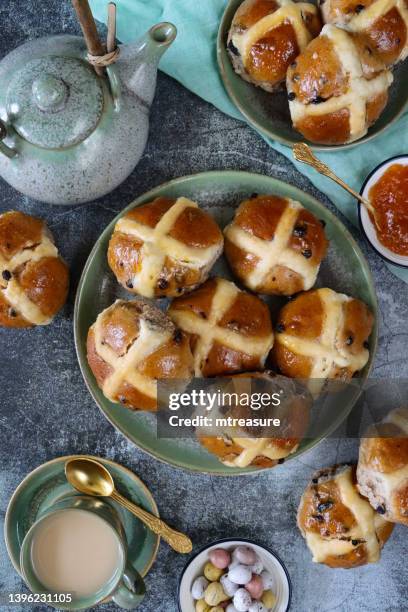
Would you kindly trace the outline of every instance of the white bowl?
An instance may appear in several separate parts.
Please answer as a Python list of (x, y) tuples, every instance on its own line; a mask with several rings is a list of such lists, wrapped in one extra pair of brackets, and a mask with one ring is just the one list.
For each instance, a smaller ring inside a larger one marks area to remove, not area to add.
[[(406, 268), (408, 267), (408, 256), (399, 255), (393, 252), (383, 245), (378, 239), (375, 227), (365, 207), (359, 204), (359, 218), (361, 227), (363, 232), (373, 248), (384, 260), (391, 264)], [(371, 187), (376, 183), (390, 166), (396, 163), (403, 165), (408, 165), (408, 155), (400, 155), (389, 159), (383, 162), (372, 171), (366, 179), (360, 191), (360, 195), (367, 198)]]
[(277, 555), (273, 552), (249, 540), (243, 539), (223, 539), (215, 542), (201, 549), (186, 565), (180, 578), (178, 590), (178, 600), (179, 612), (194, 612), (195, 608), (195, 602), (191, 594), (191, 587), (194, 580), (202, 574), (204, 566), (209, 559), (209, 553), (212, 549), (219, 548), (224, 548), (231, 551), (238, 546), (244, 544), (252, 547), (262, 561), (266, 570), (270, 572), (275, 581), (274, 593), (277, 599), (272, 612), (285, 612), (289, 609), (290, 605), (292, 587), (287, 569)]

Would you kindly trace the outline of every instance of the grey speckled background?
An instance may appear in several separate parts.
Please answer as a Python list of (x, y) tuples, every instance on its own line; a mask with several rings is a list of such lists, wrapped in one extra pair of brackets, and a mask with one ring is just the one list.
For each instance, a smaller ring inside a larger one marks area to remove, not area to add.
[[(116, 192), (96, 203), (78, 208), (55, 208), (29, 201), (0, 180), (0, 211), (14, 208), (42, 216), (47, 220), (72, 271), (72, 285), (68, 304), (52, 326), (28, 331), (0, 331), (0, 511), (2, 519), (13, 490), (28, 472), (43, 462), (69, 453), (88, 453), (105, 456), (124, 464), (139, 474), (153, 492), (163, 517), (189, 532), (197, 547), (218, 538), (233, 535), (252, 538), (276, 550), (286, 563), (293, 581), (293, 611), (304, 612), (402, 611), (408, 609), (407, 529), (397, 527), (383, 553), (380, 564), (349, 571), (336, 571), (312, 564), (310, 555), (294, 525), (296, 508), (300, 494), (313, 469), (356, 457), (357, 441), (326, 441), (313, 451), (271, 472), (255, 477), (234, 480), (193, 475), (162, 465), (136, 449), (104, 419), (85, 388), (75, 357), (72, 328), (73, 301), (79, 276), (90, 249), (103, 228), (129, 201), (146, 190), (173, 177), (210, 169), (241, 169), (264, 173), (289, 181), (316, 196), (316, 190), (287, 160), (273, 151), (246, 126), (222, 115), (161, 73), (151, 118), (151, 133), (144, 157), (130, 178)], [(353, 230), (369, 260), (375, 278), (380, 304), (380, 344), (373, 374), (384, 377), (408, 376), (407, 347), (408, 287), (390, 274), (380, 260), (370, 251)], [(52, 33), (77, 31), (69, 2), (8, 0), (0, 3), (0, 57), (28, 38)], [(158, 559), (147, 579), (148, 594), (140, 612), (175, 612), (177, 580), (186, 560), (161, 543)], [(22, 583), (10, 564), (2, 540), (0, 546), (0, 592), (20, 591)], [(116, 610), (115, 605), (104, 605), (101, 610)]]

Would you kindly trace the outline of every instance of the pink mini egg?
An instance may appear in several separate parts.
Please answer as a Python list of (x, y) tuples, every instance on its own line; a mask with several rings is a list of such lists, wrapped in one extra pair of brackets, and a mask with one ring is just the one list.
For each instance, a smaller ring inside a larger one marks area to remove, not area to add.
[(264, 590), (263, 583), (261, 576), (253, 574), (251, 579), (245, 586), (246, 590), (249, 592), (253, 599), (260, 599), (262, 595)]
[(231, 560), (230, 553), (226, 550), (221, 548), (217, 548), (210, 551), (209, 556), (210, 561), (215, 567), (219, 569), (223, 569), (227, 568)]

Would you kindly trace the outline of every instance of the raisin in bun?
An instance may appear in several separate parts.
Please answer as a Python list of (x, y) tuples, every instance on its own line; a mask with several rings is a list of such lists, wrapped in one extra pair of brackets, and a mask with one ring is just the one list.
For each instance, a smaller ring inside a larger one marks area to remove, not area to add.
[(405, 0), (321, 0), (320, 5), (324, 22), (334, 24), (360, 35), (364, 43), (370, 50), (374, 54), (383, 60), (385, 64), (391, 65), (406, 58), (408, 54), (408, 38), (407, 34), (408, 22), (408, 6)]
[(360, 443), (359, 461), (357, 471), (358, 487), (361, 494), (367, 497), (372, 507), (382, 514), (389, 521), (403, 524), (408, 526), (408, 408), (400, 408), (389, 413), (383, 421), (370, 429)]
[(297, 201), (273, 195), (261, 195), (243, 201), (239, 207), (232, 222), (225, 228), (225, 254), (233, 272), (242, 283), (251, 290), (266, 294), (274, 294), (291, 295), (300, 291), (310, 289), (315, 283), (321, 262), (326, 253), (328, 244), (322, 224), (311, 212), (307, 210)]
[(373, 510), (367, 500), (359, 494), (356, 482), (355, 466), (341, 465), (318, 471), (313, 477), (302, 496), (297, 517), (298, 526), (312, 553), (314, 562), (322, 563), (330, 567), (347, 569), (376, 562), (380, 559), (381, 549), (390, 536), (394, 526)]
[(89, 329), (87, 343), (87, 356), (89, 365), (104, 395), (112, 402), (119, 402), (132, 410), (157, 410), (157, 380), (170, 379), (189, 380), (192, 375), (192, 356), (188, 339), (161, 310), (150, 304), (141, 300), (117, 300), (114, 304), (100, 313), (96, 321)]
[(363, 369), (369, 358), (369, 350), (368, 339), (372, 330), (374, 318), (367, 306), (361, 301), (327, 288), (322, 288), (303, 293), (285, 305), (278, 315), (273, 353), (273, 358), (280, 371), (287, 376), (306, 379), (310, 378), (323, 380), (329, 378), (336, 378), (347, 381), (357, 372)]
[(261, 406), (255, 410), (250, 407), (233, 401), (226, 406), (218, 406), (219, 417), (250, 420), (280, 419), (281, 425), (274, 430), (273, 425), (249, 425), (244, 427), (226, 424), (222, 429), (219, 427), (209, 436), (205, 430), (197, 430), (197, 436), (201, 444), (210, 452), (214, 454), (227, 466), (243, 468), (254, 466), (265, 468), (274, 466), (296, 451), (306, 431), (309, 421), (312, 399), (307, 390), (295, 381), (268, 371), (263, 372), (245, 373), (232, 376), (223, 392), (230, 393), (233, 399), (235, 392), (240, 399), (244, 394), (253, 395), (263, 393), (280, 397), (280, 405)]
[(285, 80), (287, 68), (313, 37), (318, 35), (321, 28), (321, 22), (318, 10), (314, 5), (306, 2), (296, 3), (289, 0), (245, 0), (238, 8), (232, 22), (227, 43), (227, 49), (235, 70), (243, 79), (268, 91), (273, 91)]
[(59, 255), (52, 236), (45, 223), (39, 219), (18, 211), (9, 211), (0, 215), (0, 326), (19, 328), (49, 324), (66, 301), (69, 283), (69, 274), (68, 267)]
[(266, 304), (258, 297), (238, 289), (235, 284), (221, 278), (212, 278), (192, 293), (175, 299), (170, 306), (168, 313), (177, 326), (191, 336), (195, 376), (209, 377), (262, 369), (269, 352), (272, 347), (274, 338), (269, 310)]
[(338, 145), (352, 142), (364, 136), (369, 128), (378, 118), (386, 105), (388, 98), (388, 90), (393, 80), (391, 72), (384, 67), (383, 63), (373, 56), (360, 38), (332, 25), (325, 25), (320, 35), (311, 42), (290, 67), (287, 74), (287, 84), (290, 112), (294, 128), (311, 142), (330, 145)]
[(129, 291), (149, 298), (166, 296), (171, 297), (191, 291), (206, 280), (210, 270), (223, 249), (223, 236), (218, 226), (208, 213), (200, 209), (196, 203), (184, 197), (176, 199), (160, 197), (144, 205), (136, 207), (125, 214), (117, 223), (110, 241), (108, 251), (108, 262), (119, 283)]

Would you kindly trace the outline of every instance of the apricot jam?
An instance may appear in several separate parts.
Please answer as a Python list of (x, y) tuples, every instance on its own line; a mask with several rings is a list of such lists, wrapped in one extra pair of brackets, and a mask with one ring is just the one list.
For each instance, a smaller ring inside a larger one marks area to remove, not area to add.
[(399, 255), (408, 256), (408, 165), (402, 165), (397, 163), (390, 166), (376, 183), (371, 188), (369, 192), (369, 198), (376, 211), (376, 218), (378, 226), (376, 229), (378, 239), (383, 245), (393, 252)]

